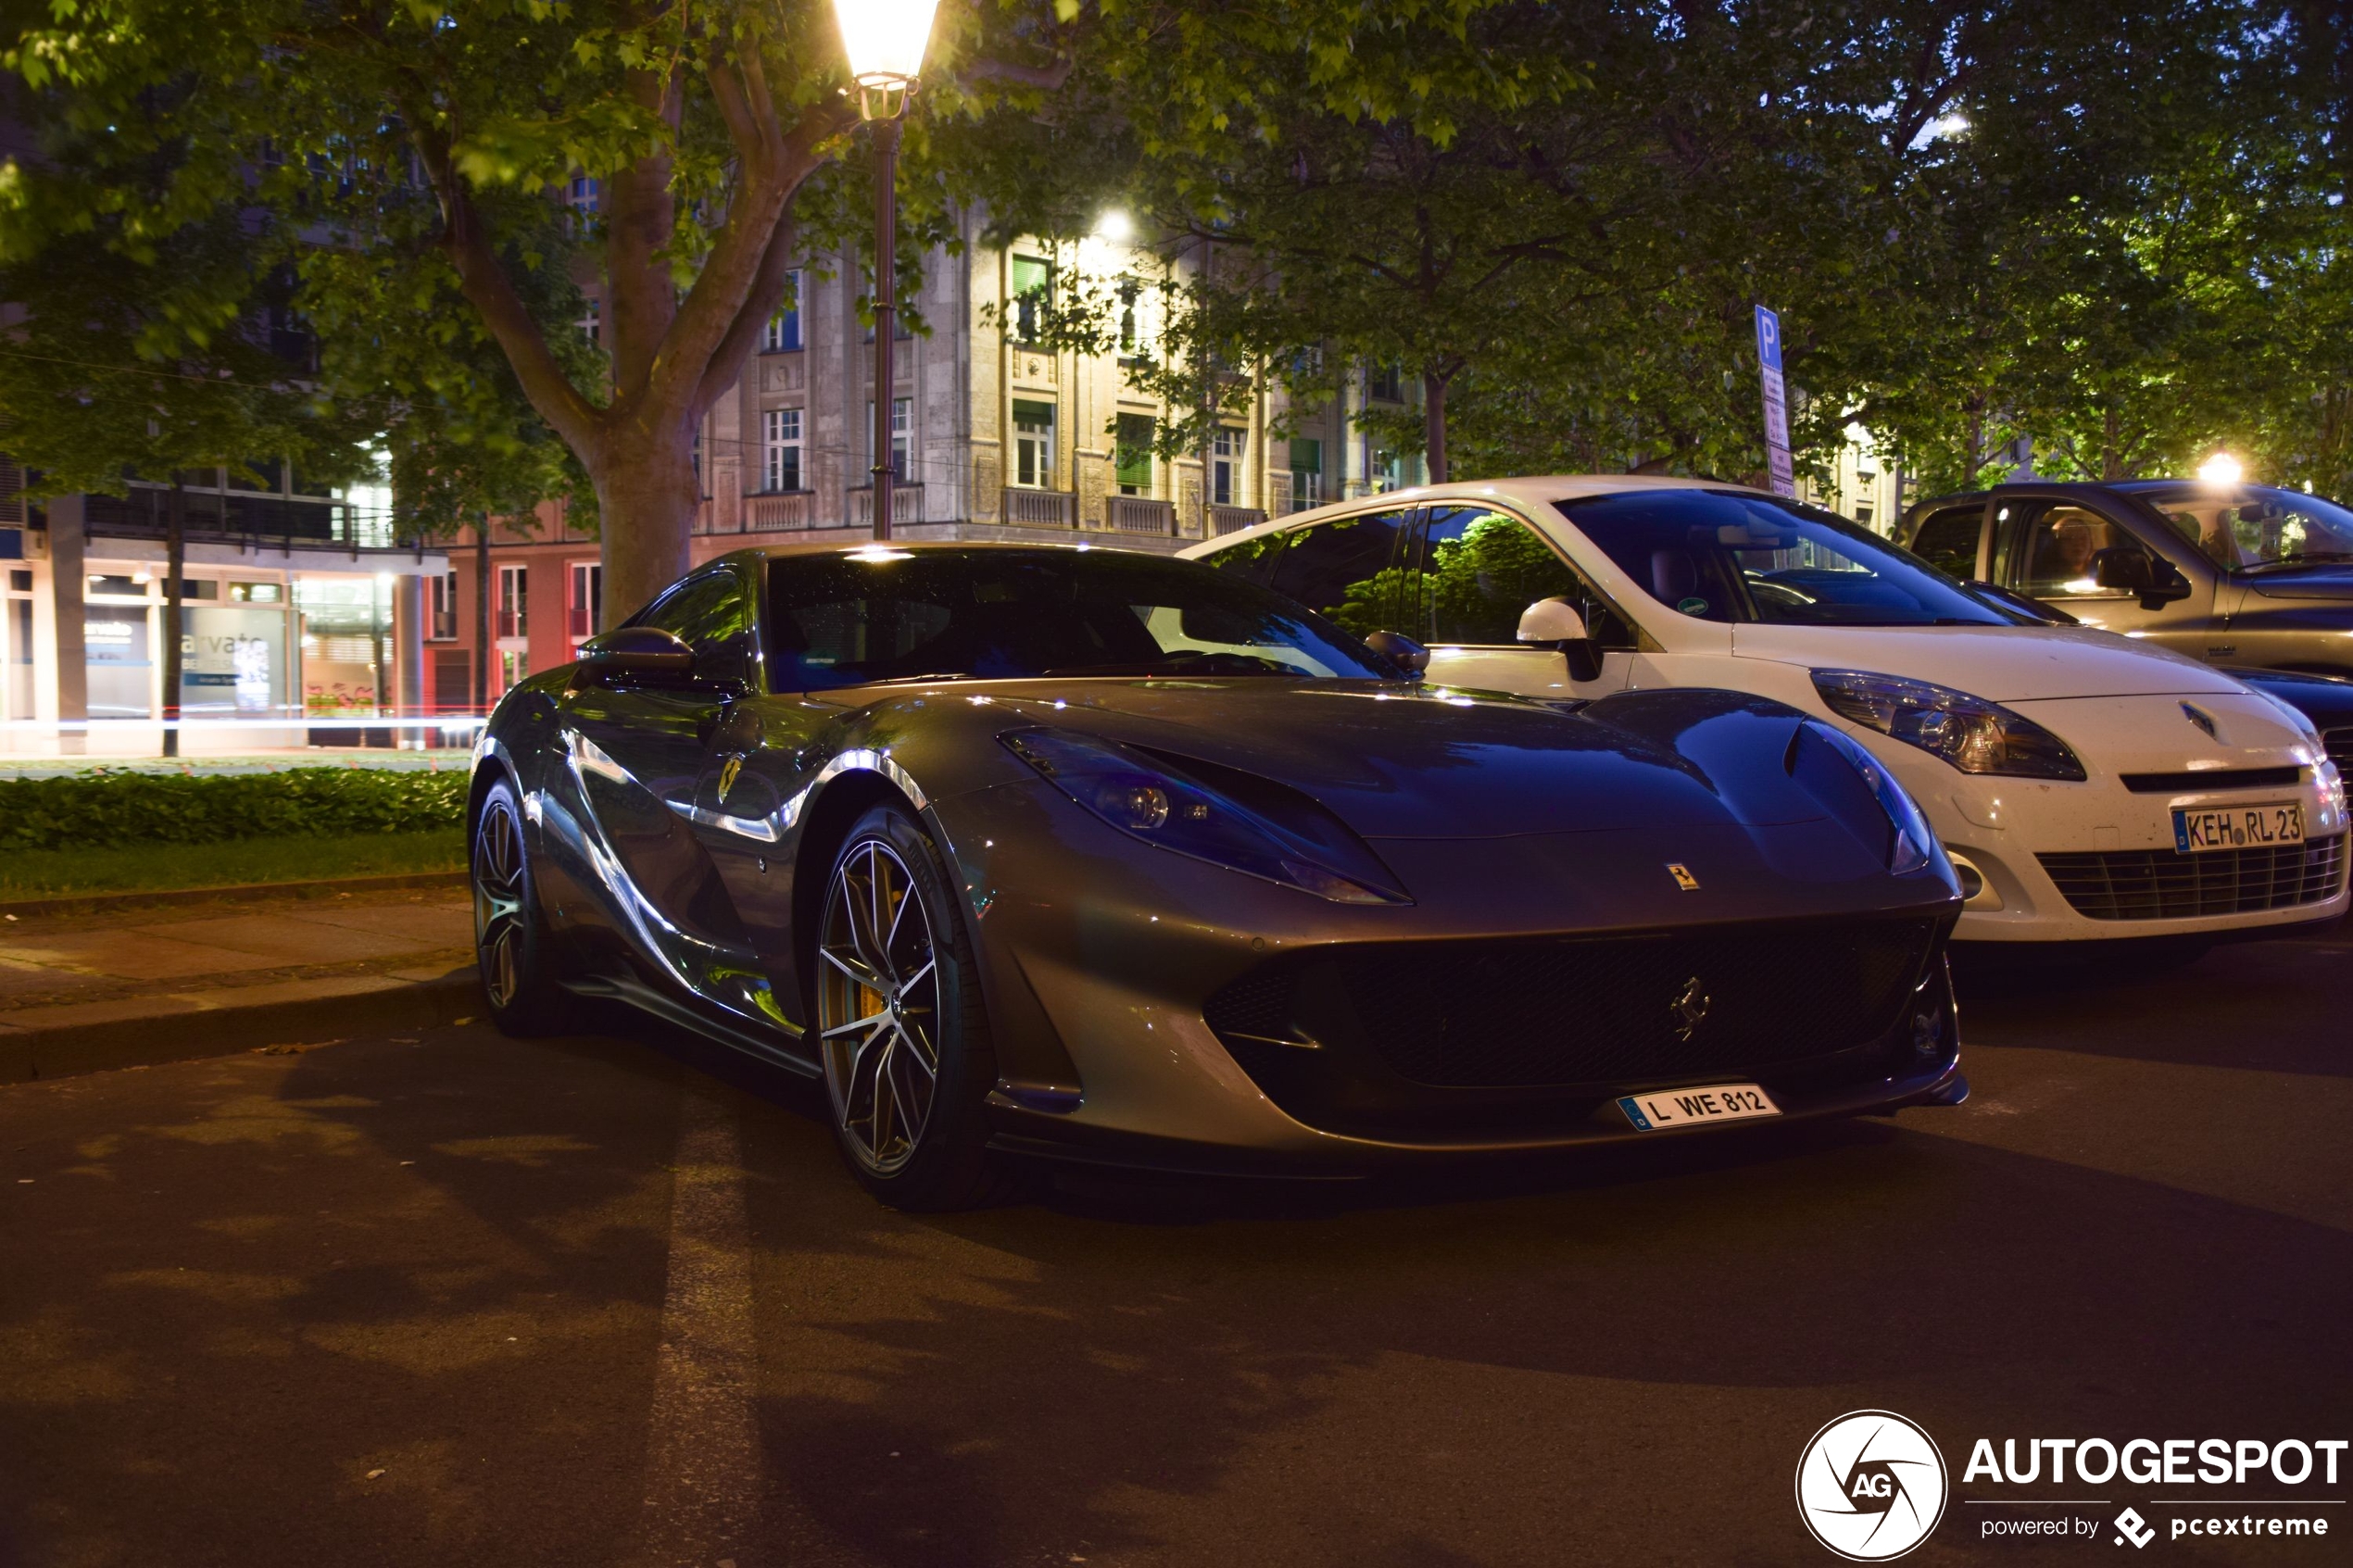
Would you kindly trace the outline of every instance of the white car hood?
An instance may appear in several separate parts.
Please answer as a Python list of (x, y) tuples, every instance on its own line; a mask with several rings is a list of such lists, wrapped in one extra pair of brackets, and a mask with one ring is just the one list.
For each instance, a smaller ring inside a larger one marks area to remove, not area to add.
[(1861, 670), (1927, 681), (2001, 702), (2127, 696), (2229, 694), (2245, 688), (2218, 669), (2161, 648), (2090, 628), (1968, 626), (1902, 628), (1791, 626), (1741, 623), (1732, 628), (1732, 654), (1820, 669)]

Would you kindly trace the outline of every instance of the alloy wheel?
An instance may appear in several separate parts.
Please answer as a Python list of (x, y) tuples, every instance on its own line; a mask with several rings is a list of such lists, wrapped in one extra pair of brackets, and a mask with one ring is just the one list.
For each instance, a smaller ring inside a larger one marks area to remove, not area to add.
[(477, 952), (486, 996), (494, 1008), (510, 1007), (520, 993), (523, 958), (524, 848), (519, 822), (510, 803), (500, 796), (488, 801), (477, 824), (472, 872)]
[(891, 1175), (912, 1159), (928, 1120), (939, 1073), (937, 972), (930, 926), (906, 865), (889, 845), (871, 838), (857, 845), (835, 872), (819, 942), (818, 1022), (824, 1071), (838, 1127), (857, 1160), (875, 1175)]

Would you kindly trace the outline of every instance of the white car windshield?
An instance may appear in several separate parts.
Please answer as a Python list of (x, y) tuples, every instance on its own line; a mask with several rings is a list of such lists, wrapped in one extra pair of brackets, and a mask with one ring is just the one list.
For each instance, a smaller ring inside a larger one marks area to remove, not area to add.
[(2127, 484), (2117, 487), (2148, 503), (2186, 540), (2221, 568), (2239, 571), (2353, 559), (2353, 511), (2318, 497), (2269, 486), (2176, 483), (2154, 485)]
[(2005, 625), (2016, 623), (1916, 556), (1834, 515), (1780, 498), (1740, 492), (1668, 488), (1557, 503), (1567, 519), (1652, 596), (1680, 614), (1716, 621), (1863, 626)]

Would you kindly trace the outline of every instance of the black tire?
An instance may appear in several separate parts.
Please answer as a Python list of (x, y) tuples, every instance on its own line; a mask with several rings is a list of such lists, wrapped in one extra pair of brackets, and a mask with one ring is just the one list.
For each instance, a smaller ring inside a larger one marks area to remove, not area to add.
[(997, 1076), (976, 965), (938, 851), (918, 821), (902, 807), (880, 804), (853, 822), (832, 860), (810, 958), (814, 1003), (812, 1011), (836, 1143), (853, 1175), (879, 1200), (900, 1210), (936, 1211), (976, 1207), (1002, 1199), (1013, 1186), (1007, 1162), (988, 1149), (985, 1102)]
[(516, 1038), (568, 1033), (575, 1018), (574, 998), (561, 988), (556, 947), (544, 918), (519, 802), (510, 783), (501, 777), (486, 790), (471, 832), (470, 882), (472, 892), (478, 970), (489, 1015), (499, 1030)]

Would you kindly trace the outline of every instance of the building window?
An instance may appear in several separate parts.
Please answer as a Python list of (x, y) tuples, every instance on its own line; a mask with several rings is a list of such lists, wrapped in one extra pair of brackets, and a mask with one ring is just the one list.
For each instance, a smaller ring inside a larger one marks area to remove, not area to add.
[(601, 614), (601, 566), (598, 561), (571, 562), (569, 572), (568, 627), (570, 637), (575, 646), (596, 633)]
[(601, 345), (601, 302), (598, 297), (592, 295), (586, 298), (585, 314), (577, 323), (585, 338), (592, 344)]
[(1125, 495), (1146, 495), (1153, 488), (1153, 462), (1152, 445), (1155, 420), (1150, 416), (1123, 413), (1117, 416), (1115, 430), (1115, 477), (1119, 493)]
[(787, 274), (786, 302), (767, 323), (761, 351), (769, 353), (799, 351), (803, 346), (801, 329), (800, 293), (803, 272), (797, 268)]
[(772, 492), (798, 491), (803, 488), (801, 464), (802, 410), (798, 408), (774, 408), (763, 412), (763, 489)]
[(576, 174), (571, 181), (568, 194), (568, 203), (574, 211), (585, 214), (597, 214), (600, 209), (601, 185), (599, 178)]
[(1403, 370), (1400, 362), (1392, 360), (1369, 367), (1367, 376), (1367, 395), (1374, 400), (1396, 403), (1403, 402)]
[(1048, 262), (1040, 258), (1016, 255), (1011, 261), (1011, 288), (1014, 333), (1018, 342), (1034, 343), (1039, 339), (1051, 301), (1053, 270)]
[(1246, 432), (1239, 428), (1220, 426), (1213, 437), (1211, 470), (1211, 497), (1213, 505), (1239, 507), (1243, 490), (1242, 470)]
[(448, 641), (457, 638), (457, 573), (453, 571), (433, 576), (428, 580), (430, 621), (429, 640)]
[(1017, 400), (1013, 403), (1014, 442), (1013, 483), (1017, 487), (1051, 489), (1054, 484), (1055, 408), (1051, 403)]
[(1321, 442), (1317, 439), (1294, 437), (1290, 442), (1290, 454), (1293, 506), (1302, 509), (1321, 505), (1325, 497)]
[(1397, 454), (1378, 447), (1369, 437), (1365, 444), (1365, 470), (1370, 488), (1376, 493), (1384, 493), (1400, 488), (1403, 482), (1402, 465)]
[(1873, 523), (1875, 513), (1874, 506), (1869, 502), (1857, 502), (1854, 509), (1854, 521), (1865, 527), (1870, 527)]
[[(909, 483), (910, 441), (912, 419), (912, 397), (896, 397), (891, 401), (891, 470), (894, 482), (902, 484)], [(871, 446), (874, 409), (873, 400), (869, 399), (867, 405), (867, 421), (868, 442)]]
[(497, 635), (499, 639), (527, 638), (527, 568), (522, 565), (501, 565), (497, 570)]
[(521, 684), (529, 674), (528, 653), (524, 650), (505, 650), (499, 654), (499, 667), (501, 674), (500, 691), (509, 690)]

